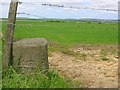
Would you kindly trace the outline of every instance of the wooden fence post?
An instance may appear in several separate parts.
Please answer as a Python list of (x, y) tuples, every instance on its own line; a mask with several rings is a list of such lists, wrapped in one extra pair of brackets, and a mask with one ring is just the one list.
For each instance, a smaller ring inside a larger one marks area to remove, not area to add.
[(3, 68), (5, 68), (9, 67), (10, 64), (11, 66), (12, 58), (12, 50), (13, 40), (14, 32), (16, 17), (17, 8), (18, 4), (18, 0), (11, 0), (9, 12), (7, 25), (7, 29), (5, 39), (3, 53), (3, 59), (2, 64)]

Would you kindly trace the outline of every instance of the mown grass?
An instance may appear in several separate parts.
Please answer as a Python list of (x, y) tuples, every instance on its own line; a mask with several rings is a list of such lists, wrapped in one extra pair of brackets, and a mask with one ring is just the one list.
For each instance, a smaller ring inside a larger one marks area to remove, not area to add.
[(20, 74), (16, 72), (13, 68), (8, 69), (7, 71), (3, 72), (2, 88), (72, 88), (73, 86), (72, 82), (70, 80), (66, 80), (62, 77), (61, 77), (56, 73), (53, 71), (49, 71), (46, 75), (40, 74), (42, 73), (32, 74), (27, 75), (23, 74)]

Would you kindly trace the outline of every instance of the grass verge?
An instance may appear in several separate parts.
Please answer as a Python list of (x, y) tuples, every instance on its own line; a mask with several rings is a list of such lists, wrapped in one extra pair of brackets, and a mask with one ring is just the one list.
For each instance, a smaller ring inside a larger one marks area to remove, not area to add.
[(61, 77), (56, 73), (53, 71), (49, 71), (46, 76), (40, 73), (36, 74), (32, 74), (26, 75), (17, 73), (13, 68), (8, 69), (6, 72), (3, 72), (3, 77), (2, 84), (3, 88), (71, 88), (73, 86), (71, 81), (70, 80), (66, 80), (62, 77)]

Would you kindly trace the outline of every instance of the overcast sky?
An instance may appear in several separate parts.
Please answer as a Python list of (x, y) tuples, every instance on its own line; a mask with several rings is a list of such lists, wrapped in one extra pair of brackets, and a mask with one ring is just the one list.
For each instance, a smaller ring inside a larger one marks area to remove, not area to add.
[[(118, 1), (120, 0), (18, 0), (21, 2), (27, 2), (25, 3), (24, 3), (18, 6), (18, 8), (17, 12), (24, 12), (35, 15), (40, 16), (38, 17), (27, 15), (17, 15), (17, 17), (21, 17), (38, 18), (63, 18), (61, 19), (70, 18), (79, 19), (84, 18), (107, 19), (117, 19), (118, 17), (118, 12), (108, 11), (92, 10), (81, 9), (77, 10), (79, 9), (62, 8), (53, 7), (45, 6), (40, 6), (40, 4), (45, 3), (55, 4), (59, 5), (63, 5), (67, 7), (86, 7), (105, 9), (118, 9)], [(3, 17), (6, 18), (8, 16), (9, 4), (11, 0), (2, 0), (2, 1), (0, 0), (0, 7), (2, 7), (2, 11), (0, 8), (0, 13), (2, 13), (2, 16), (0, 16), (0, 18), (2, 17), (3, 19)]]

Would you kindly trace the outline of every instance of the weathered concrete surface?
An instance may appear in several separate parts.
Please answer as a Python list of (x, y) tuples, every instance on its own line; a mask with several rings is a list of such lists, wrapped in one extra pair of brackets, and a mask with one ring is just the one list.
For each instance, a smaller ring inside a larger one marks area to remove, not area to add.
[(13, 67), (17, 70), (23, 73), (35, 73), (35, 72), (40, 70), (41, 71), (43, 72), (49, 69), (48, 62), (48, 56), (47, 45), (47, 41), (45, 39), (39, 38), (35, 38), (37, 39), (23, 39), (16, 42), (14, 42), (13, 47)]

